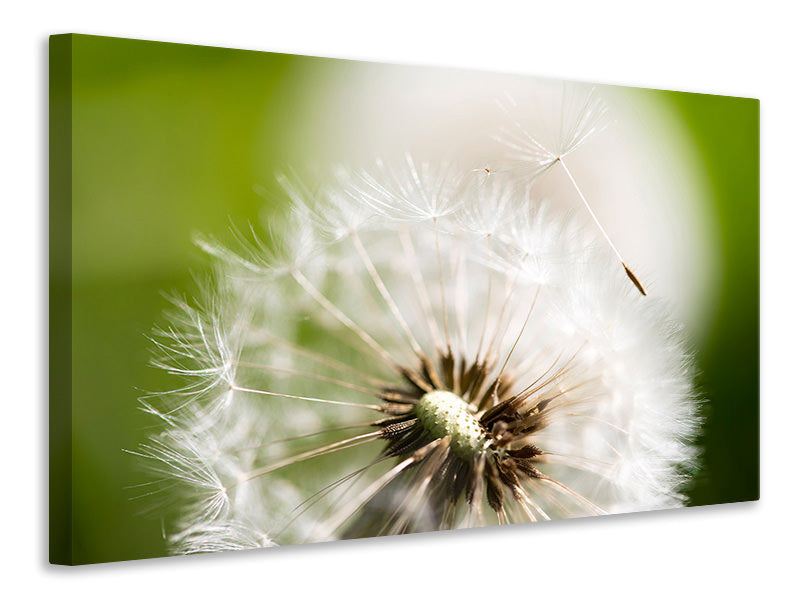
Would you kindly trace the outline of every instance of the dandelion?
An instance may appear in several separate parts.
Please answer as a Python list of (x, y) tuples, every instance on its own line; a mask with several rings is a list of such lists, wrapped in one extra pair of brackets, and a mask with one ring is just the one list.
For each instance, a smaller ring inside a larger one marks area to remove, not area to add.
[[(327, 182), (308, 186), (297, 176), (281, 178), (293, 208), (266, 241), (251, 231), (234, 252), (211, 239), (199, 242), (216, 260), (216, 273), (196, 300), (177, 299), (169, 326), (156, 336), (159, 366), (184, 379), (183, 388), (145, 400), (144, 407), (163, 423), (161, 431), (139, 450), (160, 474), (154, 485), (176, 502), (169, 538), (174, 551), (189, 553), (533, 521), (675, 507), (686, 501), (681, 493), (697, 452), (693, 445), (698, 423), (690, 363), (679, 330), (656, 299), (642, 296), (643, 288), (625, 266), (635, 288), (616, 267), (617, 251), (553, 202), (537, 197), (531, 186), (497, 168), (488, 178), (454, 165), (436, 165), (407, 157), (395, 164), (380, 162), (365, 170), (336, 170)], [(548, 154), (551, 166), (576, 150), (595, 127), (596, 104), (590, 103), (575, 127), (567, 129), (567, 145)], [(531, 161), (533, 179), (542, 173), (547, 149), (527, 133), (515, 150)]]

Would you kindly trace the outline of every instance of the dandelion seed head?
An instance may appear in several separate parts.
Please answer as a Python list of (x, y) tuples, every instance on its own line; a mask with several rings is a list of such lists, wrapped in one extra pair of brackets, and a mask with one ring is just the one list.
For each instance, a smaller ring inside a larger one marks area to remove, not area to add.
[[(235, 251), (211, 242), (201, 244), (218, 262), (216, 276), (197, 302), (177, 301), (175, 313), (157, 341), (161, 367), (185, 379), (185, 387), (146, 399), (146, 409), (161, 420), (164, 430), (140, 450), (164, 481), (181, 489), (171, 538), (174, 551), (187, 553), (654, 509), (682, 505), (687, 473), (697, 457), (694, 441), (699, 424), (690, 363), (680, 331), (657, 300), (640, 296), (620, 267), (615, 253), (568, 212), (501, 172), (479, 182), (466, 167), (433, 165), (407, 156), (395, 162), (380, 161), (365, 171), (337, 168), (327, 180), (307, 186), (292, 175), (281, 180), (293, 206), (267, 244), (254, 234)], [(557, 152), (572, 152), (596, 129), (603, 112), (590, 98)]]

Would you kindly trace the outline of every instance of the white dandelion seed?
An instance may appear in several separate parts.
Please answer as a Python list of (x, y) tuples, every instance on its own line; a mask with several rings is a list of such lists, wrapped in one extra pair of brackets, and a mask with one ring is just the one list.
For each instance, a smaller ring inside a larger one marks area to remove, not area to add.
[[(499, 172), (482, 182), (455, 167), (419, 163), (407, 157), (394, 167), (381, 162), (363, 171), (338, 171), (330, 183), (309, 189), (292, 177), (283, 181), (295, 209), (278, 236), (279, 246), (254, 239), (236, 253), (208, 240), (201, 245), (219, 260), (213, 285), (196, 303), (178, 302), (170, 325), (157, 339), (163, 367), (186, 380), (182, 389), (147, 401), (146, 409), (161, 418), (164, 429), (139, 451), (156, 466), (160, 484), (179, 503), (170, 538), (174, 551), (189, 553), (657, 509), (683, 505), (682, 490), (697, 453), (693, 444), (699, 424), (690, 363), (678, 330), (655, 299), (642, 297), (615, 265), (615, 251), (512, 178)], [(573, 152), (596, 127), (594, 105), (567, 133), (567, 143), (551, 160)]]
[[(516, 118), (514, 113), (519, 112), (514, 99), (509, 97), (499, 104), (508, 117), (511, 125), (504, 128), (496, 138), (506, 149), (506, 154), (498, 163), (499, 167), (484, 169), (487, 174), (499, 172), (515, 175), (528, 188), (537, 182), (538, 177), (552, 168), (560, 168), (609, 247), (617, 257), (628, 277), (642, 295), (647, 295), (646, 289), (627, 263), (601, 223), (582, 191), (566, 162), (567, 157), (577, 150), (589, 139), (606, 128), (609, 123), (608, 108), (599, 97), (595, 88), (563, 82), (556, 100), (560, 115), (556, 138), (546, 140), (531, 131)], [(543, 112), (552, 114), (552, 108)]]

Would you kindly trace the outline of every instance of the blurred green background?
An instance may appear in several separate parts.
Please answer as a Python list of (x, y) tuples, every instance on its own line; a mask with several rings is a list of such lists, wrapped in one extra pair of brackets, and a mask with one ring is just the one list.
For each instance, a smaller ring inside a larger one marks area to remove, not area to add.
[[(148, 366), (150, 348), (146, 336), (168, 305), (161, 292), (194, 290), (191, 271), (202, 272), (208, 267), (204, 256), (192, 244), (193, 233), (204, 232), (228, 240), (230, 225), (256, 221), (265, 207), (281, 200), (272, 174), (289, 164), (302, 164), (313, 144), (313, 126), (305, 118), (309, 104), (321, 101), (318, 91), (337, 61), (274, 54), (88, 36), (71, 36), (72, 163), (71, 284), (71, 371), (65, 356), (56, 364), (51, 356), (51, 402), (72, 402), (71, 487), (72, 541), (55, 533), (50, 540), (77, 563), (125, 560), (166, 555), (159, 520), (143, 516), (149, 502), (134, 499), (137, 485), (145, 479), (134, 457), (122, 451), (137, 448), (154, 422), (136, 408), (142, 390), (168, 389), (174, 383), (163, 373)], [(708, 199), (719, 224), (723, 268), (720, 294), (708, 342), (698, 352), (700, 393), (707, 398), (703, 465), (689, 491), (693, 505), (756, 499), (759, 493), (758, 352), (759, 135), (757, 101), (670, 92), (653, 92), (672, 104), (693, 132), (713, 193)], [(59, 473), (55, 473), (51, 504), (70, 506), (59, 494)], [(52, 212), (51, 237), (71, 225)], [(51, 282), (51, 305), (61, 301), (56, 293), (59, 272)], [(58, 317), (51, 317), (51, 332), (59, 329)]]

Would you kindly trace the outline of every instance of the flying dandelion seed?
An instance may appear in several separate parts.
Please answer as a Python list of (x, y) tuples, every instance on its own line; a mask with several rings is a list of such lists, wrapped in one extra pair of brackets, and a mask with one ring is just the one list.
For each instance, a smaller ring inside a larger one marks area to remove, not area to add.
[(199, 242), (217, 261), (216, 272), (199, 301), (176, 300), (169, 326), (156, 337), (160, 366), (185, 379), (185, 387), (143, 402), (163, 423), (162, 431), (139, 451), (161, 475), (155, 485), (178, 506), (169, 539), (175, 552), (190, 553), (648, 510), (683, 505), (681, 492), (696, 457), (697, 406), (691, 387), (691, 366), (678, 329), (623, 262), (613, 243), (533, 192), (529, 181), (560, 162), (581, 200), (586, 201), (563, 160), (596, 130), (602, 109), (593, 96), (563, 135), (566, 143), (553, 152), (518, 127), (511, 143), (516, 162), (504, 169), (467, 169), (406, 159), (357, 171), (338, 169), (327, 183), (309, 186), (296, 176), (281, 178), (294, 208), (264, 242), (252, 231), (234, 252), (210, 239)]

